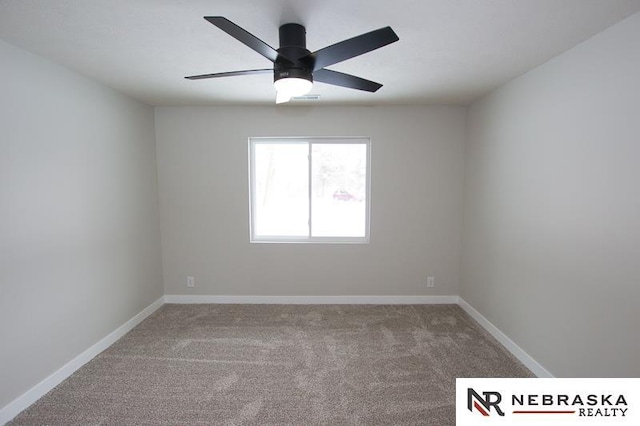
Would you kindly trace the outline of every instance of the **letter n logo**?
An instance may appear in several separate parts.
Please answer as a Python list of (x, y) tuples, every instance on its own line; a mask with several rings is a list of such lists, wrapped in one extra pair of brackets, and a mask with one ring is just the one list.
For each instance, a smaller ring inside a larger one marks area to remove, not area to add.
[(504, 416), (504, 412), (500, 408), (498, 404), (500, 403), (502, 398), (500, 392), (482, 392), (483, 397), (476, 393), (472, 388), (468, 388), (467, 397), (467, 409), (473, 413), (474, 409), (484, 416), (490, 416), (492, 406), (499, 416)]

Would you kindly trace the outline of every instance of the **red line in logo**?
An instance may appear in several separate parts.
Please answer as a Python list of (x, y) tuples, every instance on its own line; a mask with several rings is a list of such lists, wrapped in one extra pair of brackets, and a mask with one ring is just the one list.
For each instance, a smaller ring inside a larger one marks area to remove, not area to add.
[(476, 402), (478, 401), (474, 401), (473, 406), (484, 416), (489, 416), (489, 414)]
[(576, 411), (572, 411), (552, 410), (517, 410), (518, 411), (513, 411), (513, 414), (575, 414)]

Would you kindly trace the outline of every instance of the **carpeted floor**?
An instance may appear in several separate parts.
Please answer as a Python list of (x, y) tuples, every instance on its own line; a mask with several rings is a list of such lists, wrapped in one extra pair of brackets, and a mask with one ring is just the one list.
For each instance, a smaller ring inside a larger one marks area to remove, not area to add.
[(11, 424), (87, 425), (106, 424), (137, 425), (152, 424), (249, 425), (455, 425), (455, 377), (532, 377), (531, 373), (456, 305), (165, 305), (124, 337), (91, 361), (17, 417)]

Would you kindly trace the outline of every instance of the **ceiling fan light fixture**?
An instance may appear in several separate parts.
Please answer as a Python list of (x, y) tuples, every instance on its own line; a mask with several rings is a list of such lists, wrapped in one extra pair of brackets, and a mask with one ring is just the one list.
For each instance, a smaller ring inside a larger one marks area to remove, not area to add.
[(273, 83), (276, 90), (276, 104), (287, 102), (294, 97), (303, 96), (307, 94), (311, 91), (313, 85), (312, 81), (304, 78), (292, 77), (278, 79)]

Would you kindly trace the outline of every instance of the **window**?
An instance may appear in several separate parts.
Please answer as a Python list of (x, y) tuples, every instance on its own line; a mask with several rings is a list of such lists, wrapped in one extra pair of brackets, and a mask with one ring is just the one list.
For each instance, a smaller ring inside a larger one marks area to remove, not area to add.
[(369, 239), (369, 226), (370, 140), (366, 138), (249, 138), (250, 164), (250, 195), (251, 213), (250, 226), (251, 242), (309, 242), (366, 243)]

